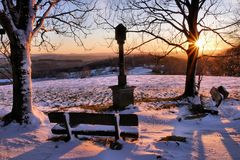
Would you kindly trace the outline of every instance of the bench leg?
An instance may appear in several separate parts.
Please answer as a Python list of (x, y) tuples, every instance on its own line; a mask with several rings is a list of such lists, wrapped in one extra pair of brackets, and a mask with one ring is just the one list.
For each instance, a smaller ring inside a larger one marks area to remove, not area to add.
[(114, 123), (115, 131), (115, 143), (118, 139), (119, 141), (120, 136), (118, 135), (120, 134), (119, 131), (119, 115), (115, 114), (115, 125)]
[(64, 113), (65, 120), (65, 124), (67, 132), (67, 141), (71, 140), (71, 132), (69, 122), (69, 114), (68, 113)]
[(121, 150), (123, 146), (122, 144), (117, 141), (114, 142), (110, 144), (110, 148), (113, 150)]

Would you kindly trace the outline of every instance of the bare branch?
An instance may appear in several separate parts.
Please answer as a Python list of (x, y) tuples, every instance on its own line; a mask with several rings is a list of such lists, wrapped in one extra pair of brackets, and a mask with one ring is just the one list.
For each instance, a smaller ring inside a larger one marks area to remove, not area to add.
[(5, 10), (0, 10), (0, 23), (3, 27), (4, 29), (7, 33), (10, 39), (12, 37), (12, 35), (11, 37), (13, 31), (14, 33), (17, 29), (13, 20), (13, 18), (10, 12), (10, 10), (6, 0), (3, 0), (2, 2), (4, 9)]
[(217, 35), (219, 36), (217, 37), (220, 37), (223, 42), (233, 47), (235, 47), (235, 45), (231, 43), (223, 37), (221, 33), (218, 31), (222, 30), (227, 29), (230, 27), (237, 25), (240, 21), (236, 21), (238, 22), (235, 22), (231, 24), (221, 27), (217, 28), (211, 28), (201, 24), (199, 24), (203, 29), (200, 30), (199, 34), (202, 32), (211, 32)]
[[(38, 20), (35, 28), (33, 29), (32, 33), (33, 37), (39, 30), (43, 25), (45, 19), (54, 5), (58, 3), (58, 1), (54, 1), (56, 2), (49, 2), (49, 6), (45, 12), (44, 13), (42, 17)], [(38, 1), (39, 3), (41, 2), (39, 1)], [(37, 5), (39, 5), (38, 3)]]
[(211, 28), (200, 23), (198, 24), (204, 29), (202, 29), (198, 32), (200, 33), (204, 31), (214, 31), (215, 32), (229, 28), (233, 26), (235, 26), (239, 24), (240, 22), (240, 20), (238, 20), (234, 22), (225, 26), (216, 28)]
[(138, 45), (133, 47), (132, 48), (128, 50), (126, 54), (131, 54), (134, 50), (139, 48), (144, 45), (156, 39), (157, 38), (151, 38), (153, 39), (148, 39), (150, 40), (145, 41)]
[(173, 43), (168, 40), (167, 39), (160, 36), (154, 34), (148, 31), (144, 30), (130, 30), (127, 32), (140, 33), (146, 33), (154, 37), (152, 40), (159, 39), (166, 43), (167, 44), (171, 46), (174, 46), (179, 48), (185, 51), (188, 51), (180, 44)]

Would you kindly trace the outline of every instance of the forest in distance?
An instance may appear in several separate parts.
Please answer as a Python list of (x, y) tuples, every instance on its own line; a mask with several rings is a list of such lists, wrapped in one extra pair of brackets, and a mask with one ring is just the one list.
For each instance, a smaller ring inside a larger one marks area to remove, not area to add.
[[(65, 73), (78, 72), (83, 72), (86, 74), (80, 78), (89, 77), (88, 73), (90, 70), (103, 68), (110, 67), (114, 70), (117, 70), (118, 62), (118, 55), (116, 54), (92, 53), (94, 54), (33, 54), (32, 56), (33, 78), (67, 78)], [(162, 58), (160, 54), (131, 54), (126, 56), (126, 70), (136, 67), (140, 67), (143, 66), (152, 69), (153, 74), (174, 75), (184, 75), (186, 68), (186, 58), (179, 56), (169, 56)], [(197, 70), (197, 74), (209, 76), (240, 76), (240, 68), (239, 64), (240, 60), (240, 55), (234, 55), (236, 56), (210, 57), (206, 56), (199, 59)], [(1, 71), (7, 74), (6, 69), (10, 70), (10, 66), (6, 62), (4, 59), (1, 59), (0, 67)], [(4, 74), (0, 74), (0, 79), (6, 79), (6, 76)], [(10, 73), (8, 76), (10, 77)]]

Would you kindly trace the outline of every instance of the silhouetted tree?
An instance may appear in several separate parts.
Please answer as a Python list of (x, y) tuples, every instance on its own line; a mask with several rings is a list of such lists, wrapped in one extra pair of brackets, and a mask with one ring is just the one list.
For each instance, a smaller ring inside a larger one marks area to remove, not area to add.
[(93, 10), (94, 4), (89, 1), (81, 0), (2, 0), (0, 4), (0, 24), (6, 33), (5, 41), (7, 38), (9, 45), (9, 58), (12, 69), (13, 89), (13, 102), (12, 111), (7, 115), (3, 119), (6, 125), (7, 124), (14, 120), (20, 124), (24, 123), (27, 124), (31, 123), (30, 118), (33, 114), (32, 99), (32, 90), (31, 67), (31, 59), (30, 55), (32, 40), (36, 38), (35, 44), (39, 46), (48, 46), (53, 47), (47, 36), (48, 33), (52, 32), (66, 36), (70, 36), (81, 45), (82, 43), (81, 38), (88, 33), (88, 26), (86, 22), (86, 18), (89, 12)]
[[(185, 52), (188, 58), (187, 63), (185, 89), (183, 96), (193, 96), (197, 94), (196, 91), (195, 75), (197, 64), (199, 48), (195, 45), (202, 33), (211, 32), (216, 35), (226, 44), (233, 45), (227, 33), (231, 33), (232, 26), (236, 25), (238, 20), (230, 23), (232, 15), (231, 8), (227, 8), (228, 1), (212, 0), (130, 0), (128, 1), (113, 1), (112, 9), (115, 11), (120, 19), (128, 28), (128, 32), (141, 33), (142, 37), (142, 43), (136, 47), (139, 47), (155, 40), (161, 41), (169, 46), (171, 46), (167, 52), (167, 54), (173, 51), (179, 50)], [(109, 20), (105, 16), (104, 20), (109, 24)]]
[[(223, 56), (222, 54), (221, 64), (221, 68), (223, 71), (225, 76), (240, 76), (240, 46), (239, 46), (225, 50)], [(214, 57), (217, 58), (219, 57)]]
[[(9, 80), (10, 82), (12, 81), (11, 76), (11, 71), (9, 65), (10, 65), (9, 52), (9, 40), (5, 39), (3, 35), (1, 33), (0, 38), (0, 57), (1, 55), (0, 59), (0, 63), (3, 63), (1, 64), (0, 73), (1, 77), (5, 77), (4, 78)], [(2, 31), (4, 31), (3, 29)]]

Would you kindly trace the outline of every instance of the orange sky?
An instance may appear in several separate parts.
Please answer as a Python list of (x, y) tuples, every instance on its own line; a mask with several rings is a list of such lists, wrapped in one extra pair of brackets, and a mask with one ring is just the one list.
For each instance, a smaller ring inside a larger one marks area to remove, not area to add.
[[(106, 40), (106, 38), (114, 38), (114, 32), (111, 34), (107, 34), (103, 32), (105, 31), (96, 30), (90, 35), (85, 39), (83, 40), (86, 50), (82, 47), (77, 45), (72, 38), (60, 37), (53, 36), (52, 38), (52, 42), (56, 42), (55, 43), (57, 47), (57, 50), (48, 53), (65, 53), (63, 54), (74, 53), (82, 54), (91, 53), (111, 53), (109, 54), (116, 52), (117, 47), (117, 43), (114, 39), (113, 44), (109, 49), (109, 44), (112, 40)], [(210, 36), (202, 36), (201, 39), (204, 50), (219, 50), (224, 49), (228, 46), (220, 42), (215, 42), (217, 41), (215, 37), (212, 35), (208, 35)], [(153, 42), (153, 43), (146, 45), (144, 48), (145, 51), (160, 52), (162, 52), (165, 45), (160, 42)], [(136, 42), (135, 38), (131, 37), (131, 35), (128, 35), (126, 41), (125, 48), (127, 48), (132, 45), (134, 45), (133, 42)], [(32, 53), (47, 53), (47, 51), (43, 49), (41, 50), (35, 47), (32, 47)], [(135, 52), (139, 52), (138, 50)]]
[[(112, 52), (112, 49), (107, 47), (109, 46), (107, 44), (105, 41), (106, 35), (103, 35), (103, 32), (98, 32), (94, 31), (96, 32), (90, 35), (85, 39), (83, 39), (84, 45), (86, 49), (85, 49), (74, 42), (73, 38), (65, 37), (61, 37), (55, 36), (55, 35), (51, 37), (51, 42), (54, 42), (55, 46), (57, 46), (57, 50), (49, 52), (52, 53), (67, 53), (65, 54), (72, 53), (79, 53), (83, 54), (88, 53), (101, 53), (105, 52), (110, 53)], [(46, 53), (47, 51), (43, 49), (39, 50), (39, 48), (33, 47), (32, 48), (32, 53)]]
[[(87, 49), (88, 50), (84, 50), (83, 47), (77, 46), (73, 39), (74, 38), (58, 37), (55, 35), (50, 36), (52, 42), (55, 42), (58, 47), (55, 51), (49, 53), (76, 53), (80, 54), (93, 53), (113, 53), (116, 51), (117, 45), (115, 39), (113, 45), (110, 49), (108, 46), (111, 41), (106, 42), (106, 38), (114, 38), (115, 34), (114, 30), (113, 30), (109, 33), (106, 31), (102, 29), (97, 29), (91, 32), (93, 33), (87, 37), (87, 38), (83, 40), (84, 44)], [(219, 37), (217, 40), (215, 36), (216, 35), (209, 34), (205, 34), (207, 35), (202, 34), (200, 38), (204, 47), (204, 50), (208, 51), (209, 50), (219, 50), (224, 49), (229, 46), (223, 43), (219, 42)], [(162, 52), (167, 46), (161, 42), (159, 40), (157, 44), (156, 42), (143, 46), (145, 51), (154, 52)], [(125, 48), (139, 44), (141, 41), (140, 42), (141, 37), (137, 37), (132, 33), (128, 33)], [(47, 51), (42, 49), (42, 50), (37, 49), (39, 48), (32, 47), (32, 53), (46, 53)], [(101, 0), (100, 5), (104, 6), (109, 1), (105, 0)], [(234, 4), (238, 4), (238, 0), (232, 0), (230, 2)], [(228, 0), (224, 0), (224, 1), (229, 3), (230, 1)]]

